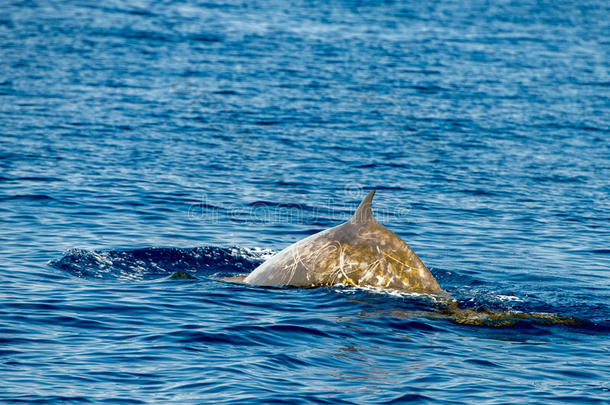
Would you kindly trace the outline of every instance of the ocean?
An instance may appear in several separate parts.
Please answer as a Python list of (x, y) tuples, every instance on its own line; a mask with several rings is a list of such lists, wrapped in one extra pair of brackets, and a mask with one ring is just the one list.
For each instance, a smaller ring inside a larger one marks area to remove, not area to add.
[[(95, 403), (130, 404), (275, 403), (379, 404), (398, 403), (489, 404), (610, 403), (610, 3), (603, 1), (323, 1), (73, 0), (5, 0), (0, 11), (0, 403)], [(521, 318), (501, 325), (463, 323), (440, 314), (432, 296), (340, 285), (316, 288), (266, 288), (227, 282), (224, 277), (248, 273), (269, 256), (300, 239), (348, 220), (367, 191), (378, 190), (372, 207), (378, 220), (406, 241), (463, 309), (547, 315), (570, 323)], [(193, 275), (192, 281), (171, 278), (178, 271)]]

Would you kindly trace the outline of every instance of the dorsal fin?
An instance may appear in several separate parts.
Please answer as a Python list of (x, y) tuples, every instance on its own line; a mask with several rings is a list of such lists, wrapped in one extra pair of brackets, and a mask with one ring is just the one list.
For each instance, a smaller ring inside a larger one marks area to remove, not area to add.
[(373, 190), (363, 199), (355, 213), (350, 222), (359, 223), (365, 223), (375, 221), (372, 210), (372, 201), (376, 190)]

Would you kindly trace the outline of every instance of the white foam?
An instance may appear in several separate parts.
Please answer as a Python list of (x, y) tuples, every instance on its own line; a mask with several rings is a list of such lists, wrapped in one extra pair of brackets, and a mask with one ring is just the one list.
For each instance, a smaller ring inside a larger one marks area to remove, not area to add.
[(239, 256), (263, 260), (266, 260), (278, 252), (271, 249), (255, 247), (253, 248), (239, 248), (235, 247), (231, 249), (234, 256)]
[(386, 295), (403, 298), (416, 298), (425, 297), (426, 299), (430, 299), (436, 302), (447, 302), (447, 298), (437, 296), (432, 294), (413, 292), (408, 292), (400, 290), (373, 286), (356, 286), (345, 284), (336, 284), (335, 287), (343, 287), (333, 290), (338, 293), (353, 294), (359, 291)]
[(523, 302), (523, 298), (522, 300), (520, 297), (509, 295), (503, 295), (499, 294), (501, 295), (496, 295), (495, 298), (501, 301), (508, 301), (519, 302)]

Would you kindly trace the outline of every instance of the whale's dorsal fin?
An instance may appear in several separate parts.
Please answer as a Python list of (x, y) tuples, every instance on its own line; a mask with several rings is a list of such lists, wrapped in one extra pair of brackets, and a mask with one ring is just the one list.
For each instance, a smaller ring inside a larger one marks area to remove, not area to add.
[(372, 201), (376, 190), (373, 190), (363, 199), (355, 213), (350, 222), (357, 223), (366, 223), (370, 222), (375, 221), (372, 210)]

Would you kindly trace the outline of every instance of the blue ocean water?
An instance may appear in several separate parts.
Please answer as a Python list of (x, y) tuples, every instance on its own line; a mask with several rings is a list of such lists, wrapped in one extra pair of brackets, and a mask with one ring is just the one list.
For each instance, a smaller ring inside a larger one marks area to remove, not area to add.
[[(300, 1), (112, 1), (5, 0), (0, 11), (0, 403), (525, 403), (609, 403), (610, 395), (610, 4), (605, 1)], [(525, 320), (503, 327), (467, 325), (436, 315), (434, 302), (427, 297), (338, 286), (312, 289), (260, 288), (225, 282), (222, 277), (249, 272), (266, 257), (299, 239), (347, 220), (367, 190), (378, 189), (373, 208), (379, 220), (407, 241), (462, 307), (551, 314), (580, 320), (572, 324), (547, 324)], [(169, 275), (184, 270), (197, 280), (173, 280)]]

